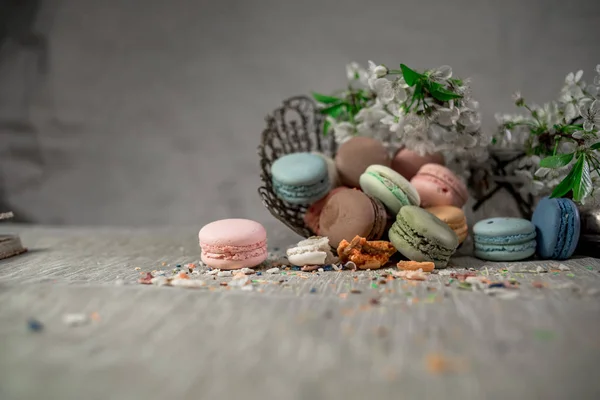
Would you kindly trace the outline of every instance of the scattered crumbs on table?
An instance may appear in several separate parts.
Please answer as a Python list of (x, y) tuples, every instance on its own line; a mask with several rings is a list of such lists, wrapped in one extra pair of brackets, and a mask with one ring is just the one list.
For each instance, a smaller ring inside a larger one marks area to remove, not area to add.
[(62, 319), (63, 323), (67, 325), (72, 327), (86, 325), (89, 321), (89, 319), (87, 315), (82, 313), (71, 313), (63, 315)]
[(545, 268), (541, 266), (537, 266), (536, 268), (536, 272), (539, 273), (544, 273), (548, 272)]
[(572, 273), (567, 273), (566, 276), (570, 278), (572, 278), (576, 276)]
[(210, 269), (205, 273), (208, 275), (217, 275), (220, 271), (221, 273), (220, 269)]
[(218, 277), (228, 277), (232, 276), (232, 271), (226, 270), (228, 271), (219, 271), (217, 274)]
[(376, 298), (372, 298), (369, 300), (369, 304), (372, 305), (380, 305), (380, 300)]
[(27, 329), (33, 332), (39, 332), (43, 330), (44, 329), (44, 325), (38, 320), (34, 318), (31, 318), (27, 320)]
[(273, 268), (267, 269), (265, 272), (269, 274), (276, 274), (280, 271), (279, 268), (275, 267)]
[(374, 282), (371, 283), (371, 288), (376, 289), (378, 288), (378, 284)]
[(588, 267), (584, 267), (589, 270), (593, 270), (593, 267), (589, 266), (586, 266)]
[(360, 290), (356, 289), (352, 289), (351, 288), (350, 293), (355, 294), (360, 294), (363, 292)]
[(135, 267), (136, 272), (137, 271), (140, 271), (141, 269), (141, 267)]
[(260, 271), (256, 273), (257, 276), (261, 276), (262, 275), (262, 271), (261, 273)]
[(313, 287), (314, 288), (311, 288), (309, 292), (312, 293), (317, 293), (317, 289)]
[(101, 320), (101, 318), (98, 312), (93, 312), (90, 314), (90, 318), (94, 321), (97, 322)]
[(561, 263), (560, 265), (559, 263), (558, 269), (561, 271), (568, 271), (572, 270), (566, 265)]
[(554, 339), (555, 335), (553, 331), (542, 329), (537, 329), (534, 331), (534, 335), (535, 339), (542, 341), (549, 341)]
[(441, 353), (429, 353), (425, 359), (426, 367), (429, 373), (434, 374), (441, 374), (453, 372), (456, 372), (462, 369), (461, 363), (449, 358)]
[(228, 283), (226, 282), (220, 282), (220, 286), (228, 286)]
[(533, 287), (539, 289), (541, 289), (545, 287), (545, 284), (543, 282), (537, 281), (533, 281), (532, 284)]

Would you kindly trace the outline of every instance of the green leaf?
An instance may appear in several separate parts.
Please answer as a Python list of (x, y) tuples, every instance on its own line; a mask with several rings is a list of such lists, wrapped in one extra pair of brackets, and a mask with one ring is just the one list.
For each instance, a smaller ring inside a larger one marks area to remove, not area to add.
[(441, 86), (438, 88), (432, 89), (430, 92), (432, 96), (438, 100), (443, 101), (448, 101), (454, 99), (460, 98), (463, 96), (443, 88)]
[(600, 142), (596, 142), (598, 143), (593, 144), (590, 148), (593, 150), (599, 150), (600, 148)]
[(566, 153), (568, 154), (563, 154), (547, 157), (540, 161), (540, 167), (551, 168), (559, 168), (565, 166), (570, 163), (574, 156), (574, 153)]
[(345, 109), (347, 105), (346, 103), (339, 103), (341, 104), (336, 104), (322, 109), (319, 111), (323, 114), (328, 115), (335, 118), (336, 117), (340, 115)]
[(337, 103), (342, 101), (344, 100), (336, 97), (321, 94), (314, 92), (312, 92), (312, 96), (319, 102), (325, 104), (330, 104)]
[(411, 69), (405, 65), (404, 64), (400, 64), (401, 69), (406, 83), (410, 86), (414, 86), (422, 75)]
[(572, 169), (568, 175), (559, 183), (553, 191), (550, 197), (553, 198), (558, 198), (562, 197), (572, 190), (574, 183), (574, 169)]
[(592, 183), (590, 171), (589, 167), (589, 163), (586, 159), (586, 154), (581, 154), (575, 167), (576, 171), (574, 178), (573, 193), (573, 199), (578, 202), (585, 198), (591, 193), (592, 189)]

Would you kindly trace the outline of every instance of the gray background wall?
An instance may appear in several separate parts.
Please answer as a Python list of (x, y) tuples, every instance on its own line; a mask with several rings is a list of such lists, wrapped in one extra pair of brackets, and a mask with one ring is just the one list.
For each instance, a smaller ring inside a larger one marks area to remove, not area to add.
[[(286, 97), (316, 89), (326, 92), (345, 84), (344, 64), (353, 60), (366, 64), (368, 58), (391, 65), (403, 62), (421, 69), (449, 63), (458, 75), (472, 77), (475, 95), (480, 99), (486, 127), (493, 126), (493, 113), (513, 111), (511, 92), (520, 88), (527, 98), (541, 102), (556, 96), (566, 73), (583, 67), (589, 78), (600, 59), (600, 2), (592, 0), (563, 1), (559, 0), (467, 0), (445, 1), (401, 0), (352, 1), (132, 0), (78, 0), (30, 1), (0, 0), (0, 18), (8, 27), (0, 48), (0, 196), (3, 208), (12, 208), (23, 220), (56, 224), (100, 224), (113, 225), (200, 224), (213, 219), (236, 216), (270, 220), (255, 191), (259, 183), (256, 148), (266, 115)], [(6, 12), (8, 3), (20, 3), (18, 14)]]

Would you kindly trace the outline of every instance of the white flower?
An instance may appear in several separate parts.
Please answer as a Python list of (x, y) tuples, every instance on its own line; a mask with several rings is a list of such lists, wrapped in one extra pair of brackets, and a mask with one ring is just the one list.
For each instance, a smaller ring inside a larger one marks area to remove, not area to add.
[(355, 117), (357, 121), (366, 123), (371, 124), (380, 122), (382, 118), (386, 117), (387, 113), (383, 109), (381, 104), (375, 104), (374, 106), (362, 108)]
[(582, 131), (577, 131), (572, 134), (572, 137), (576, 139), (580, 139), (583, 138), (584, 134), (584, 132)]
[(381, 119), (381, 123), (389, 126), (390, 131), (394, 132), (398, 132), (403, 123), (405, 115), (402, 108), (398, 106), (393, 106), (388, 110), (388, 114), (385, 117)]
[(337, 143), (341, 144), (353, 137), (356, 132), (355, 126), (348, 122), (335, 123), (335, 120), (329, 120), (332, 125), (335, 139)]
[(436, 121), (441, 125), (446, 126), (452, 126), (456, 124), (459, 119), (460, 115), (460, 110), (452, 104), (448, 107), (441, 107), (437, 109), (435, 116)]
[(592, 131), (595, 127), (600, 128), (600, 101), (594, 100), (588, 107), (584, 107), (580, 108), (580, 114), (583, 118), (584, 122), (583, 126), (585, 131)]
[(452, 70), (450, 66), (444, 65), (434, 69), (430, 72), (430, 76), (433, 80), (438, 81), (446, 81), (452, 77)]
[(521, 102), (524, 99), (519, 91), (516, 91), (512, 96), (512, 97), (516, 104), (517, 103)]
[(395, 91), (393, 87), (392, 81), (384, 78), (378, 78), (373, 83), (373, 89), (376, 93), (382, 104), (387, 104), (393, 101), (396, 95)]
[(361, 84), (366, 85), (368, 84), (368, 76), (369, 76), (368, 72), (357, 63), (353, 62), (346, 66), (347, 79), (350, 81), (359, 81)]
[(464, 111), (466, 112), (462, 112), (458, 120), (458, 121), (464, 128), (465, 132), (469, 133), (473, 133), (477, 131), (481, 126), (481, 117), (480, 113), (476, 112), (468, 111)]
[(368, 67), (369, 80), (373, 79), (381, 78), (387, 75), (388, 71), (388, 70), (385, 66), (381, 65), (376, 65), (373, 61), (369, 60), (368, 62), (369, 68)]
[(565, 79), (565, 83), (568, 85), (577, 85), (580, 81), (583, 75), (583, 70), (579, 70), (575, 74), (571, 72), (567, 75)]

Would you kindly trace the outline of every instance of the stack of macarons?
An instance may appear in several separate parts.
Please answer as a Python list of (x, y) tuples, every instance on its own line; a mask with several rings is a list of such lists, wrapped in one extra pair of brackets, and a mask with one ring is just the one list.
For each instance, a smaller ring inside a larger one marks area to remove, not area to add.
[[(452, 172), (441, 165), (444, 161), (441, 154), (421, 155), (407, 149), (401, 149), (391, 156), (381, 141), (368, 137), (354, 137), (340, 145), (334, 160), (321, 153), (294, 153), (285, 155), (276, 160), (271, 166), (272, 186), (275, 194), (282, 200), (294, 206), (305, 206), (304, 223), (316, 235), (328, 237), (334, 249), (344, 240), (349, 241), (358, 236), (370, 241), (382, 239), (390, 235), (390, 230), (402, 208), (408, 206), (423, 207), (421, 193), (425, 194), (428, 206), (454, 206), (451, 210), (441, 211), (442, 223), (456, 232), (457, 243), (462, 243), (467, 234), (466, 221), (460, 208), (466, 201), (466, 188)], [(430, 182), (426, 177), (427, 172), (443, 179), (439, 182)], [(414, 178), (421, 188), (415, 186), (410, 180)], [(441, 174), (436, 171), (436, 166), (443, 168)], [(431, 218), (437, 219), (432, 213)]]
[[(388, 238), (405, 257), (415, 261), (433, 261), (438, 268), (445, 265), (458, 246), (467, 238), (469, 230), (463, 208), (468, 200), (468, 191), (464, 181), (443, 165), (444, 161), (442, 154), (421, 155), (407, 149), (401, 149), (391, 156), (381, 141), (367, 137), (353, 137), (340, 146), (334, 159), (320, 153), (296, 153), (285, 155), (274, 162), (271, 168), (273, 190), (280, 199), (293, 205), (306, 207), (304, 222), (314, 234), (329, 238), (330, 245), (335, 248), (344, 240), (349, 241), (358, 236), (370, 241)], [(563, 199), (541, 201), (532, 222), (505, 218), (481, 221), (474, 228), (474, 246), (476, 255), (487, 260), (507, 261), (526, 258), (537, 252), (542, 258), (566, 258), (572, 254), (577, 243), (579, 228), (576, 206)]]

